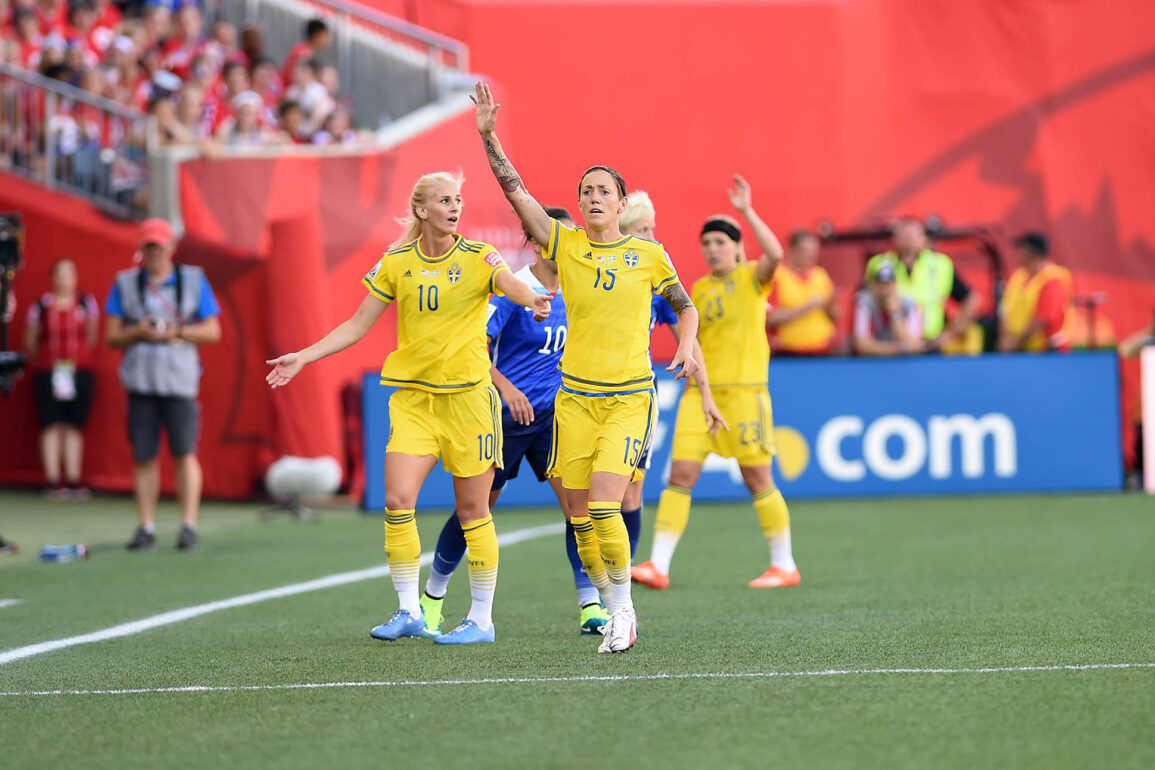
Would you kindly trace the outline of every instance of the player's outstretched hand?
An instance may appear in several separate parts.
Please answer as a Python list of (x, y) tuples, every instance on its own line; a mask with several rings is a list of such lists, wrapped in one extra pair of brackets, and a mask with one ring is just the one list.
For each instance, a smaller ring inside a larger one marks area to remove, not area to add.
[(522, 391), (511, 384), (500, 393), (504, 402), (509, 409), (511, 415), (518, 424), (528, 426), (534, 421), (534, 414), (532, 406)]
[(549, 317), (552, 308), (551, 303), (552, 297), (544, 295), (537, 295), (534, 299), (532, 304), (533, 316), (534, 320), (540, 322)]
[(274, 367), (265, 379), (273, 389), (287, 385), (306, 365), (304, 358), (299, 353), (290, 353), (265, 362)]
[(479, 133), (485, 134), (495, 131), (497, 115), (500, 104), (495, 103), (492, 94), (488, 85), (480, 81), (475, 84), (475, 94), (469, 95), (475, 104), (475, 115)]
[(728, 190), (728, 195), (731, 203), (737, 211), (744, 213), (750, 209), (752, 205), (752, 196), (750, 186), (743, 177), (737, 174), (733, 174), (734, 188)]
[(713, 399), (712, 395), (705, 395), (702, 399), (702, 405), (705, 416), (709, 435), (716, 435), (718, 431), (723, 429), (728, 431), (729, 427)]
[(680, 346), (678, 350), (667, 369), (667, 371), (676, 372), (674, 380), (678, 380), (694, 376), (700, 369), (700, 364), (693, 356), (691, 352), (684, 352)]

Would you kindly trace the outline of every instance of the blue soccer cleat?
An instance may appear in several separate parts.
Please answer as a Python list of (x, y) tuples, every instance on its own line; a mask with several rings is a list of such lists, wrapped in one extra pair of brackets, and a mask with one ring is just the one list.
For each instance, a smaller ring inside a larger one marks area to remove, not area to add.
[(579, 630), (582, 635), (602, 635), (604, 632), (604, 628), (609, 618), (609, 614), (605, 608), (599, 604), (591, 604), (581, 608)]
[(493, 643), (495, 639), (495, 630), (493, 624), (486, 630), (482, 630), (473, 620), (465, 619), (462, 623), (451, 631), (435, 639), (434, 644), (460, 644)]
[(403, 637), (422, 637), (424, 633), (424, 621), (422, 617), (415, 617), (407, 610), (399, 609), (391, 617), (389, 621), (373, 628), (370, 633), (373, 639), (393, 641)]

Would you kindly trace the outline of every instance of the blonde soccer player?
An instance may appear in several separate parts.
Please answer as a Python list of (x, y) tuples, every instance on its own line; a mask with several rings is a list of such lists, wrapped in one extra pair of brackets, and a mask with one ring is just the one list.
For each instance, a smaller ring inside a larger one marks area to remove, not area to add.
[(382, 640), (426, 636), (419, 593), (420, 545), (414, 509), (421, 486), (439, 459), (453, 478), (456, 508), (470, 553), (469, 569), (472, 603), (467, 617), (453, 630), (434, 639), (437, 644), (469, 644), (495, 641), (492, 612), (498, 565), (498, 545), (488, 502), (494, 470), (502, 459), (501, 404), (491, 379), (486, 334), (489, 295), (496, 292), (533, 311), (536, 319), (548, 318), (551, 301), (514, 277), (495, 247), (466, 239), (456, 232), (463, 205), (460, 176), (439, 172), (421, 177), (412, 191), (405, 232), (362, 280), (368, 293), (352, 317), (313, 345), (266, 362), (274, 367), (266, 379), (273, 389), (287, 385), (305, 366), (359, 342), (391, 303), (398, 306), (398, 348), (385, 359), (380, 383), (399, 388), (390, 398), (390, 434), (385, 463), (386, 506), (385, 551), (400, 606), (388, 621), (372, 629), (371, 637)]
[[(622, 517), (628, 533), (632, 558), (636, 557), (642, 522), (644, 478), (650, 467), (651, 447), (647, 445), (643, 451), (643, 455), (633, 481), (628, 486), (622, 504)], [(627, 194), (628, 202), (619, 220), (621, 233), (655, 241), (656, 211), (651, 198), (646, 191), (636, 190)], [(654, 295), (651, 308), (650, 333), (659, 325), (666, 326), (678, 341), (680, 333), (677, 317), (670, 306), (661, 295)], [(695, 348), (695, 358), (701, 364), (700, 373), (695, 379), (705, 400), (711, 399), (709, 385), (705, 374), (706, 370), (700, 348)]]
[(544, 246), (544, 254), (558, 265), (561, 290), (566, 299), (569, 335), (561, 362), (562, 384), (555, 402), (555, 442), (550, 474), (562, 477), (581, 562), (607, 602), (610, 614), (598, 652), (623, 652), (633, 647), (638, 631), (631, 593), (629, 539), (621, 516), (621, 503), (655, 424), (655, 398), (648, 354), (652, 294), (662, 294), (678, 315), (682, 336), (670, 367), (680, 378), (695, 375), (700, 363), (692, 355), (699, 317), (666, 252), (658, 243), (621, 234), (618, 221), (628, 202), (625, 183), (617, 172), (605, 166), (590, 167), (578, 180), (578, 204), (586, 227), (569, 228), (547, 215), (527, 190), (501, 147), (495, 131), (498, 108), (487, 85), (478, 82), (475, 95), (477, 125), (493, 173), (531, 237)]
[(702, 319), (699, 336), (705, 364), (710, 368), (715, 399), (731, 430), (712, 435), (701, 427), (696, 412), (702, 399), (699, 390), (689, 383), (680, 405), (674, 434), (670, 480), (660, 499), (650, 559), (632, 569), (633, 580), (654, 589), (668, 588), (671, 559), (688, 521), (693, 488), (709, 453), (737, 460), (769, 546), (770, 569), (747, 585), (754, 588), (794, 586), (801, 580), (793, 558), (788, 508), (770, 473), (773, 451), (771, 404), (767, 386), (770, 349), (765, 332), (767, 301), (773, 275), (784, 253), (776, 237), (752, 207), (750, 186), (736, 174), (729, 200), (747, 222), (764, 254), (753, 265), (744, 260), (740, 226), (726, 215), (708, 218), (700, 235), (702, 252), (710, 272), (694, 284), (691, 295)]

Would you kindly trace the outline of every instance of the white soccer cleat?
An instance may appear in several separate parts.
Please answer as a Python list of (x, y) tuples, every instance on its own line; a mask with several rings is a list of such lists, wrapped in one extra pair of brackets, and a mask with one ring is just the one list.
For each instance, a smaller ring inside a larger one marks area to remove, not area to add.
[(598, 649), (599, 653), (611, 653), (626, 652), (634, 646), (637, 638), (637, 624), (636, 613), (632, 610), (623, 609), (613, 612), (604, 628), (604, 638)]

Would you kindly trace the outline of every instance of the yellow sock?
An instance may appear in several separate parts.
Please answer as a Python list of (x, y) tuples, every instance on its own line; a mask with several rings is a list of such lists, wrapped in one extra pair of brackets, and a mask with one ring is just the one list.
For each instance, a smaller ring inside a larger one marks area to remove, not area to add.
[(581, 561), (592, 583), (602, 593), (603, 599), (607, 598), (610, 585), (609, 577), (602, 559), (597, 536), (593, 523), (588, 515), (570, 517), (570, 522), (574, 530), (578, 554)]
[(762, 530), (768, 542), (771, 558), (771, 564), (789, 572), (797, 569), (792, 554), (789, 513), (786, 503), (777, 487), (770, 487), (755, 494), (753, 504), (758, 515)]
[(385, 551), (395, 589), (398, 595), (401, 609), (407, 610), (416, 617), (421, 615), (419, 596), (420, 543), (414, 510), (386, 510), (385, 525)]
[(662, 493), (660, 498), (651, 553), (651, 559), (657, 570), (663, 574), (668, 574), (675, 549), (687, 526), (691, 503), (691, 490), (670, 484)]
[(497, 579), (499, 548), (492, 516), (488, 515), (482, 519), (471, 522), (462, 526), (468, 550), (468, 564), (472, 603), (467, 618), (474, 621), (483, 630), (488, 629), (492, 622), (492, 608)]
[(612, 584), (618, 585), (631, 583), (630, 566), (630, 549), (628, 535), (621, 513), (621, 504), (612, 502), (591, 502), (589, 504), (589, 515), (596, 533), (601, 556)]

